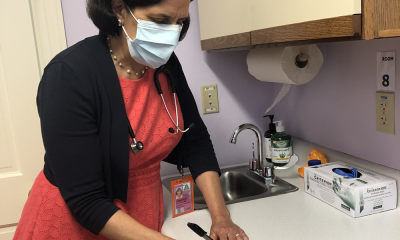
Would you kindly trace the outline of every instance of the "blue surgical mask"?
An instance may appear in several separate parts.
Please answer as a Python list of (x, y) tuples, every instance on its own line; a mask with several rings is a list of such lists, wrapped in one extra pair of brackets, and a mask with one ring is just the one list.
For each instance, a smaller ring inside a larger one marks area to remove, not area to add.
[(167, 62), (178, 44), (182, 25), (178, 25), (160, 24), (148, 21), (137, 19), (129, 8), (131, 14), (137, 22), (137, 29), (136, 38), (133, 40), (129, 37), (123, 25), (122, 28), (127, 36), (127, 42), (130, 54), (135, 61), (146, 66), (156, 69)]

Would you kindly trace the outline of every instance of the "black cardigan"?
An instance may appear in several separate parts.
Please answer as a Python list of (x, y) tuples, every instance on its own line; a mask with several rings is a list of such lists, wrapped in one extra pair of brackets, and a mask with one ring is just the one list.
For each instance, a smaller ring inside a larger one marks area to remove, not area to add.
[[(129, 167), (129, 135), (125, 109), (122, 94), (114, 64), (109, 52), (105, 36), (100, 34), (84, 40), (58, 54), (46, 67), (38, 90), (37, 103), (41, 124), (43, 141), (46, 152), (45, 157), (44, 174), (50, 183), (58, 187), (74, 218), (84, 227), (97, 235), (108, 220), (119, 208), (113, 204), (114, 199), (119, 199), (126, 203)], [(208, 171), (220, 172), (209, 134), (198, 112), (197, 106), (188, 85), (177, 57), (173, 54), (165, 66), (171, 73), (177, 85), (177, 92), (186, 129), (192, 122), (196, 126), (184, 134), (181, 140), (168, 157), (164, 161), (189, 168), (195, 180), (202, 173)]]

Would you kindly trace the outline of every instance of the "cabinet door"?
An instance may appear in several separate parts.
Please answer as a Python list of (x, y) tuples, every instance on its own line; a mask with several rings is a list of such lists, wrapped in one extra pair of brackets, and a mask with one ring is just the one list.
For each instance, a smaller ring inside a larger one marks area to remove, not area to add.
[(312, 40), (327, 41), (322, 39), (338, 39), (346, 37), (351, 38), (360, 38), (361, 34), (361, 0), (302, 0), (304, 1), (292, 0), (269, 1), (261, 0), (250, 0), (251, 6), (251, 26), (252, 30), (251, 35), (252, 45), (271, 43), (287, 43), (301, 41), (304, 45), (304, 41)]
[(250, 40), (250, 33), (251, 29), (250, 18), (250, 0), (199, 0), (198, 2), (202, 48), (203, 50), (247, 46), (251, 45)]
[(267, 0), (269, 1), (261, 0), (250, 0), (251, 16), (251, 31), (292, 24), (318, 20), (344, 16), (357, 14), (361, 14), (361, 0), (301, 0), (303, 1), (295, 0), (281, 0), (277, 1)]

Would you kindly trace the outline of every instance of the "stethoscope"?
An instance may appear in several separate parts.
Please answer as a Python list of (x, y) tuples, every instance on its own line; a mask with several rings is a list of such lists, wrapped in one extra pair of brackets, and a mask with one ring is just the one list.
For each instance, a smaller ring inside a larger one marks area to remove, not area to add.
[[(176, 132), (172, 127), (168, 129), (169, 132), (175, 134), (175, 135), (179, 133), (179, 131), (183, 133), (187, 132), (189, 130), (195, 126), (195, 124), (194, 123), (190, 124), (188, 128), (182, 131), (179, 127), (179, 118), (177, 105), (176, 98), (176, 87), (173, 80), (172, 76), (168, 70), (163, 67), (165, 66), (162, 66), (158, 68), (154, 74), (154, 82), (158, 92), (160, 95), (163, 102), (165, 108), (172, 122), (175, 126), (176, 128)], [(164, 99), (162, 90), (158, 77), (160, 73), (164, 73), (170, 81), (173, 95), (174, 95), (174, 100), (176, 116), (176, 122), (175, 122), (170, 113)], [(144, 146), (142, 142), (136, 140), (134, 132), (127, 116), (127, 118), (129, 130), (130, 135), (132, 139), (132, 142), (130, 146), (132, 150), (135, 153), (139, 153), (142, 149), (143, 151)]]

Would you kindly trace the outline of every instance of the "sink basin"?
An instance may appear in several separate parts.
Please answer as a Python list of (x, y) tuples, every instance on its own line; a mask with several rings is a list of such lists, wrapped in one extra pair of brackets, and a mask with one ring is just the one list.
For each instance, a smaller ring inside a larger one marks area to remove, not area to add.
[[(221, 174), (220, 179), (221, 188), (225, 202), (229, 202), (235, 200), (253, 196), (262, 194), (268, 191), (267, 185), (259, 184), (241, 173), (237, 171), (227, 171)], [(196, 184), (194, 191), (194, 202), (198, 204), (206, 204), (205, 200), (199, 189)]]
[[(240, 166), (238, 167), (234, 167), (221, 169), (220, 183), (223, 196), (226, 204), (230, 204), (279, 195), (297, 191), (298, 188), (277, 177), (275, 182), (273, 184), (265, 185), (265, 184), (247, 176), (247, 166)], [(205, 200), (199, 188), (195, 184), (194, 189), (194, 196), (195, 210), (207, 208)], [(170, 182), (179, 178), (180, 177), (166, 178), (162, 182), (165, 187), (170, 191)]]

